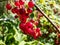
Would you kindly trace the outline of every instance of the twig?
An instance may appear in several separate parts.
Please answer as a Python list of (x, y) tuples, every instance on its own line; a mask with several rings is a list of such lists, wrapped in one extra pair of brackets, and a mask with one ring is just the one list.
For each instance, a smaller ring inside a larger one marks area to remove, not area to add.
[(45, 18), (55, 27), (56, 31), (60, 33), (60, 31), (57, 27), (50, 19), (39, 7), (35, 4), (36, 9), (41, 13), (42, 13)]

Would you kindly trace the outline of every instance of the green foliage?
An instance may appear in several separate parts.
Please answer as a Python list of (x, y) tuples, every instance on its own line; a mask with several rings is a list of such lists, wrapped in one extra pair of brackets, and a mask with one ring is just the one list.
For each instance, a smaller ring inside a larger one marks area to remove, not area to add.
[[(4, 2), (5, 1), (1, 2), (0, 3), (0, 16), (3, 15), (5, 9), (4, 5), (5, 7), (6, 1)], [(2, 0), (0, 0), (0, 1), (1, 1)]]
[[(36, 40), (35, 40), (31, 37), (22, 33), (21, 30), (19, 29), (19, 24), (20, 23), (19, 21), (18, 18), (16, 19), (14, 18), (15, 15), (13, 14), (10, 11), (8, 11), (8, 14), (7, 11), (4, 9), (5, 7), (4, 6), (5, 5), (5, 2), (3, 0), (0, 0), (0, 1), (3, 1), (3, 2), (0, 2), (0, 4), (1, 6), (0, 6), (0, 45), (54, 45), (54, 40), (55, 40), (55, 38), (57, 37), (56, 34), (54, 27), (47, 20), (45, 17), (42, 17), (40, 18), (40, 23), (41, 24), (40, 27), (43, 35)], [(56, 7), (53, 6), (52, 8), (49, 4), (50, 1), (45, 1), (46, 2), (42, 1), (42, 4), (39, 1), (38, 2), (36, 2), (37, 4), (47, 14), (47, 16), (49, 16), (49, 18), (57, 25), (60, 25), (60, 16), (58, 15), (58, 13), (55, 14), (53, 10), (54, 8), (56, 8)], [(36, 18), (37, 14), (33, 13), (30, 15), (31, 18)], [(59, 7), (59, 3), (58, 2), (60, 2), (60, 1), (57, 1), (57, 2), (55, 1)], [(60, 11), (60, 8), (57, 8), (59, 12)], [(6, 11), (6, 12), (5, 11)], [(4, 12), (5, 12), (5, 13)]]

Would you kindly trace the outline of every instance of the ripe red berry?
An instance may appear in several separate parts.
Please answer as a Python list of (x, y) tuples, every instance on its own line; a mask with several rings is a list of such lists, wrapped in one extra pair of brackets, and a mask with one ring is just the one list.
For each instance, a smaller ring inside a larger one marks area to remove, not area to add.
[(15, 1), (15, 5), (19, 7), (20, 5), (19, 1)]
[(33, 0), (29, 0), (31, 1)]
[(26, 25), (27, 30), (29, 28), (33, 28), (33, 23), (31, 22), (27, 22)]
[(40, 28), (36, 28), (35, 31), (35, 33), (33, 37), (35, 39), (39, 38), (42, 34), (40, 30)]
[(24, 2), (21, 0), (19, 1), (20, 5), (24, 5)]
[(23, 8), (19, 10), (19, 12), (21, 15), (26, 13), (25, 9)]
[(20, 23), (19, 26), (20, 29), (23, 29), (25, 25), (25, 23)]
[(36, 32), (40, 32), (40, 28), (36, 28)]
[(33, 35), (33, 30), (30, 28), (28, 28), (27, 30), (26, 28), (27, 34), (32, 35)]
[(38, 31), (37, 33), (35, 29), (34, 32), (33, 38), (36, 39), (40, 36), (38, 36)]
[(30, 22), (34, 23), (34, 20), (32, 19), (31, 18)]
[(13, 9), (10, 11), (13, 13), (15, 13), (15, 10)]
[(60, 28), (59, 24), (58, 26), (57, 24), (57, 28)]
[(14, 13), (19, 13), (19, 9), (16, 7), (11, 10), (13, 14)]
[(34, 37), (32, 38), (37, 39), (38, 37), (38, 33), (35, 33)]
[(26, 18), (24, 17), (19, 19), (22, 21), (20, 22), (25, 23), (26, 22)]
[(40, 35), (41, 37), (41, 33), (40, 28), (38, 28), (34, 29), (34, 27), (33, 23), (35, 23), (36, 27), (38, 25), (38, 21), (30, 20), (29, 19), (27, 23), (27, 18), (31, 15), (29, 14), (33, 12), (33, 9), (32, 9), (34, 6), (34, 2), (33, 4), (32, 0), (29, 1), (28, 4), (28, 9), (24, 8), (24, 1), (26, 0), (16, 0), (14, 3), (16, 7), (14, 7), (13, 9), (10, 4), (7, 4), (6, 7), (9, 11), (11, 8), (12, 8), (11, 12), (12, 10), (12, 13), (16, 13), (17, 15), (16, 14), (15, 18), (18, 18), (18, 15), (21, 22), (19, 25), (19, 27), (23, 33), (31, 36), (35, 39), (39, 38)]
[(40, 12), (38, 15), (38, 20), (40, 17), (44, 17), (43, 16)]
[(9, 4), (6, 5), (7, 10), (9, 10), (13, 7)]
[(60, 34), (58, 34), (59, 39), (60, 38)]
[(59, 41), (57, 40), (55, 40), (55, 44), (58, 45), (59, 45)]
[(20, 22), (19, 27), (22, 31), (24, 33), (26, 33), (25, 30), (26, 32), (25, 27), (25, 23), (21, 23)]
[(36, 28), (36, 32), (38, 32), (38, 36), (42, 36), (42, 31), (41, 33), (40, 28)]
[(28, 18), (24, 15), (21, 15), (20, 17), (20, 21), (23, 23), (25, 23), (27, 19)]
[(34, 7), (34, 3), (32, 1), (28, 2), (28, 4), (29, 8), (33, 8)]
[(17, 14), (15, 17), (16, 18), (18, 18)]
[(29, 13), (27, 13), (24, 15), (28, 18), (29, 17)]
[(40, 22), (36, 21), (33, 23), (37, 26), (39, 23)]
[(27, 11), (28, 13), (32, 13), (33, 9), (32, 11), (32, 8), (28, 8)]

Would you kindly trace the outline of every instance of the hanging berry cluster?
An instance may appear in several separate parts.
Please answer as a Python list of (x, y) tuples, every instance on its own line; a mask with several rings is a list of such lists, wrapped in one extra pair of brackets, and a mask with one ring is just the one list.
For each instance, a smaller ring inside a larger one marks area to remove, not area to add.
[(21, 23), (20, 22), (19, 27), (23, 33), (31, 36), (35, 39), (36, 39), (40, 36), (42, 35), (40, 29), (41, 28), (34, 28), (34, 25), (37, 25), (39, 23), (33, 20), (28, 20), (26, 19), (30, 18), (30, 14), (33, 12), (34, 2), (33, 4), (32, 0), (29, 1), (28, 4), (28, 8), (26, 8), (24, 4), (25, 4), (25, 1), (23, 0), (16, 0), (14, 3), (15, 7), (13, 7), (8, 3), (6, 6), (7, 10), (11, 10), (12, 13), (16, 14), (15, 18), (19, 17), (17, 18), (19, 18)]

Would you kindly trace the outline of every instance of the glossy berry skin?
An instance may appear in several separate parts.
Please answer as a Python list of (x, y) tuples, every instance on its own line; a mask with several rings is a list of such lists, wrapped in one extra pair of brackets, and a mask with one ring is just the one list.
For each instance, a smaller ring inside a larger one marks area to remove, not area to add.
[(29, 17), (29, 13), (25, 13), (25, 15), (28, 19)]
[(19, 13), (22, 15), (26, 13), (25, 9), (23, 8), (19, 10)]
[(13, 14), (14, 13), (19, 13), (19, 9), (16, 7), (11, 10)]
[(36, 28), (36, 32), (40, 33), (39, 34), (38, 36), (42, 36), (42, 34), (40, 30), (40, 28)]
[(24, 29), (25, 23), (20, 23), (19, 28), (23, 30)]
[(36, 28), (36, 32), (40, 32), (40, 28)]
[(30, 22), (34, 23), (34, 20), (32, 19), (31, 18)]
[(35, 33), (34, 37), (32, 38), (37, 39), (38, 37), (38, 33)]
[(24, 2), (21, 0), (19, 1), (20, 5), (24, 5)]
[(34, 23), (37, 27), (39, 23), (40, 22), (36, 21)]
[(33, 29), (31, 28), (33, 28), (33, 23), (31, 22), (27, 22), (26, 25), (27, 30), (29, 28)]
[(20, 21), (23, 23), (25, 23), (27, 19), (28, 18), (24, 15), (20, 16)]
[(60, 38), (60, 34), (58, 34), (58, 38)]
[(28, 8), (27, 11), (28, 13), (32, 13), (33, 12), (32, 8)]
[(33, 8), (34, 7), (34, 3), (32, 1), (28, 2), (28, 4), (29, 8)]
[(42, 34), (40, 30), (40, 28), (36, 28), (35, 31), (35, 33), (33, 37), (35, 39), (39, 38)]
[(14, 13), (15, 13), (15, 9), (12, 9), (11, 12)]
[(15, 1), (15, 5), (17, 6), (21, 6), (20, 5), (19, 1)]
[(7, 10), (9, 10), (13, 7), (9, 4), (6, 5)]
[(38, 15), (38, 19), (40, 19), (40, 17), (44, 17), (43, 16), (40, 12)]
[(25, 23), (20, 23), (19, 25), (19, 29), (20, 28), (22, 32), (26, 34), (25, 25)]
[(16, 18), (18, 18), (17, 14), (15, 17)]
[(27, 28), (29, 29), (26, 29), (28, 35), (29, 34), (31, 37), (34, 33), (33, 30), (31, 28)]
[(30, 21), (30, 22), (34, 23), (35, 22), (32, 18)]

